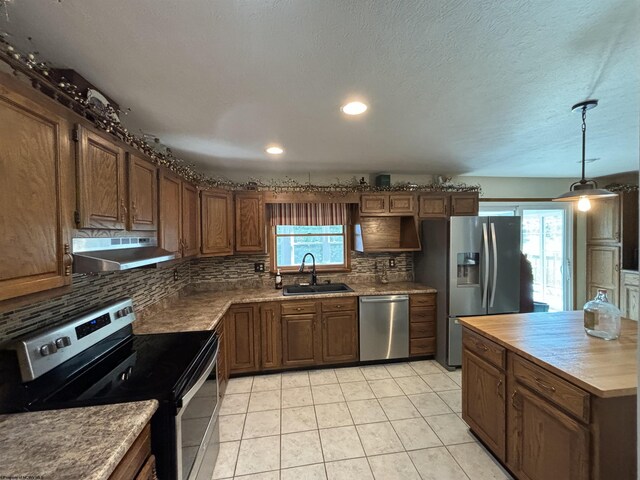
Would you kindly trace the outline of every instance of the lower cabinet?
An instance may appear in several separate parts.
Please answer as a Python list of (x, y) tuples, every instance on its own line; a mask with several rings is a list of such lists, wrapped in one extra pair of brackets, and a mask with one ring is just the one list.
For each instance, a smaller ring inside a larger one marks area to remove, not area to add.
[(225, 330), (224, 327), (226, 322), (222, 321), (216, 326), (215, 331), (218, 336), (218, 342), (219, 348), (217, 360), (217, 364), (218, 390), (218, 396), (220, 401), (226, 390), (229, 374), (227, 363), (227, 354)]
[(282, 366), (287, 367), (312, 366), (321, 362), (321, 341), (318, 330), (318, 314), (314, 312), (312, 313), (304, 313), (284, 314), (290, 308), (305, 310), (311, 309), (315, 310), (315, 302), (309, 302), (305, 306), (299, 305), (287, 305), (287, 310), (283, 308), (283, 312), (281, 320), (282, 330)]
[(280, 304), (277, 302), (262, 304), (260, 307), (260, 365), (262, 369), (280, 368), (282, 365), (282, 352), (281, 331)]
[(248, 373), (258, 371), (260, 365), (258, 352), (260, 347), (259, 342), (259, 328), (256, 324), (256, 306), (252, 305), (235, 305), (230, 308), (226, 315), (224, 328), (225, 332), (225, 341), (227, 349), (227, 356), (229, 372), (232, 374), (237, 373)]
[(428, 293), (426, 294), (416, 294), (410, 295), (410, 308), (409, 312), (410, 318), (410, 342), (409, 349), (410, 356), (415, 356), (434, 355), (436, 352), (436, 293)]
[(353, 362), (359, 360), (358, 337), (358, 319), (356, 307), (357, 305), (355, 297), (341, 299), (323, 301), (321, 306), (322, 312), (322, 359), (323, 363), (330, 363)]
[(634, 320), (639, 320), (640, 310), (640, 296), (639, 275), (637, 271), (624, 270), (622, 273), (620, 301), (620, 309), (624, 317)]
[(109, 480), (157, 480), (155, 462), (155, 458), (151, 453), (151, 429), (150, 424), (147, 424), (138, 437), (131, 446), (115, 469), (109, 477)]

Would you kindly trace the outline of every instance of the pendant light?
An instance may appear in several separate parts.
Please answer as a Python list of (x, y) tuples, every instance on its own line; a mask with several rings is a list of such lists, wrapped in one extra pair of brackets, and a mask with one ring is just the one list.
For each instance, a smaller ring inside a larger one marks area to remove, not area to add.
[(598, 100), (587, 100), (576, 104), (572, 107), (572, 111), (577, 111), (581, 112), (582, 118), (582, 176), (580, 181), (573, 183), (570, 187), (570, 191), (561, 195), (552, 201), (562, 201), (569, 202), (578, 201), (578, 209), (581, 211), (588, 211), (591, 207), (590, 199), (603, 198), (616, 196), (616, 194), (604, 189), (599, 189), (595, 180), (585, 179), (586, 149), (586, 111), (595, 108), (598, 104)]

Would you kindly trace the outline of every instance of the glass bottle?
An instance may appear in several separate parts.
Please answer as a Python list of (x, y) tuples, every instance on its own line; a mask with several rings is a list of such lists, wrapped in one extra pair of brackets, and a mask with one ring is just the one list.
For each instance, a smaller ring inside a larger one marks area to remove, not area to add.
[(613, 340), (618, 338), (620, 334), (621, 322), (621, 311), (607, 300), (607, 291), (603, 289), (599, 289), (595, 298), (584, 305), (584, 327), (587, 334), (607, 340)]

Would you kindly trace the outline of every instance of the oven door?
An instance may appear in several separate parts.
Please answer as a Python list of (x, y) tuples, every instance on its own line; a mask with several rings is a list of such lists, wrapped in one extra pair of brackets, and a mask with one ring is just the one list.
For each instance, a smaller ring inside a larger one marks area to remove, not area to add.
[[(209, 444), (219, 444), (219, 435), (217, 429), (217, 416), (219, 408), (218, 401), (218, 392), (219, 388), (217, 374), (217, 362), (218, 348), (215, 353), (198, 379), (193, 386), (182, 398), (182, 406), (175, 417), (176, 439), (177, 476), (178, 480), (186, 480), (195, 479)], [(207, 452), (212, 452), (211, 447)], [(217, 455), (217, 448), (214, 453)]]

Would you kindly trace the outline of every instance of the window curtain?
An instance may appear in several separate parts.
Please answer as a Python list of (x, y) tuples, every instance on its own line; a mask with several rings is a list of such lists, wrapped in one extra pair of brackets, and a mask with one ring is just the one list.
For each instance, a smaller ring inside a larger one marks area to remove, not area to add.
[(344, 225), (349, 224), (349, 204), (345, 203), (284, 203), (280, 204), (268, 204), (268, 208), (271, 226), (282, 225), (307, 226)]

